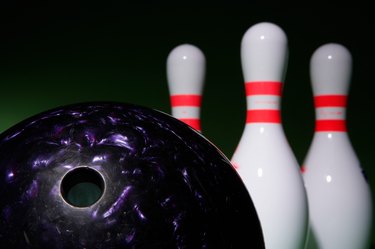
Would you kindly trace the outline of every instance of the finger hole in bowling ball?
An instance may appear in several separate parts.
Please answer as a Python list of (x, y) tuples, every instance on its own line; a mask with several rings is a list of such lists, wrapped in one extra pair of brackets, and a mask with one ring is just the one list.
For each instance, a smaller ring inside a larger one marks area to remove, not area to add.
[(70, 171), (63, 177), (60, 190), (63, 198), (66, 202), (72, 206), (80, 208), (88, 207), (93, 205), (100, 199), (103, 194), (104, 190), (104, 181), (100, 173), (93, 169), (88, 167), (80, 167)]

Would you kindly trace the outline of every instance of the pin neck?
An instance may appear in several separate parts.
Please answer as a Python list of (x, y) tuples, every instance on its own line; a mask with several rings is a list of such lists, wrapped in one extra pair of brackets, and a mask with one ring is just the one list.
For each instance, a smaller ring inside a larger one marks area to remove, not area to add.
[(260, 123), (266, 123), (279, 124), (281, 123), (280, 102), (282, 91), (282, 82), (276, 81), (251, 81), (245, 83), (247, 102), (247, 113), (246, 122), (247, 124)]
[(346, 115), (347, 95), (316, 95), (314, 99), (316, 117), (315, 132), (347, 132), (346, 121)]

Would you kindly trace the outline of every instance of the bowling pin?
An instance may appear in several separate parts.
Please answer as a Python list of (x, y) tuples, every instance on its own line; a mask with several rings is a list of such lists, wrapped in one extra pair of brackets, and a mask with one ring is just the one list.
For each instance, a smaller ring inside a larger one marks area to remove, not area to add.
[(348, 138), (346, 123), (346, 106), (351, 74), (352, 59), (349, 51), (340, 44), (326, 44), (317, 49), (312, 56), (310, 64), (310, 71), (314, 98), (316, 119), (314, 136), (303, 167), (303, 176), (308, 197), (310, 214), (311, 234), (307, 248), (334, 249), (363, 249), (368, 247), (372, 217), (372, 204), (369, 186), (364, 176), (357, 157)]
[(247, 109), (246, 125), (238, 146), (231, 160), (245, 184), (251, 196), (257, 211), (262, 226), (266, 249), (299, 249), (304, 247), (308, 228), (308, 214), (306, 194), (298, 163), (288, 143), (281, 124), (280, 105), (283, 81), (287, 63), (288, 52), (287, 37), (281, 28), (271, 23), (259, 23), (249, 28), (243, 37), (241, 45), (241, 56), (242, 66), (245, 82)]
[(206, 61), (203, 52), (195, 46), (188, 44), (184, 44), (174, 48), (170, 53), (167, 59), (167, 76), (172, 112), (172, 116), (182, 121), (201, 132), (200, 112), (202, 100), (202, 96), (204, 84), (205, 71)]

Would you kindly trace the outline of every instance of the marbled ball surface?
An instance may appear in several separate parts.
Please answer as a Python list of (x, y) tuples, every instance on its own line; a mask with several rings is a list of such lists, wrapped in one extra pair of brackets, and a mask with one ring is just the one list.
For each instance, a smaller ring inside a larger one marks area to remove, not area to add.
[[(163, 113), (148, 108), (127, 104), (106, 102), (102, 103), (84, 103), (57, 108), (32, 117), (14, 126), (0, 135), (0, 248), (27, 248), (72, 249), (76, 248), (103, 249), (127, 248), (137, 249), (201, 249), (219, 249), (264, 248), (261, 227), (251, 199), (244, 185), (226, 157), (204, 137), (185, 124)], [(96, 173), (102, 180), (102, 193), (98, 200), (87, 206), (75, 206), (64, 198), (62, 183), (66, 176), (78, 169), (85, 169)]]

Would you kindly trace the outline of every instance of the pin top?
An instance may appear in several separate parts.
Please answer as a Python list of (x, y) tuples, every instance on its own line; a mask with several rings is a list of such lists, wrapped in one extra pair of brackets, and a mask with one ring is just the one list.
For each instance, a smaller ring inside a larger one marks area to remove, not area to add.
[(242, 38), (241, 47), (241, 56), (242, 66), (245, 82), (262, 81), (283, 81), (287, 63), (288, 51), (288, 45), (287, 36), (281, 28), (273, 23), (263, 22), (254, 25), (247, 30)]
[(351, 75), (352, 67), (352, 57), (348, 49), (343, 46), (339, 44), (334, 43), (330, 43), (320, 46), (314, 53), (311, 58), (310, 65), (310, 73), (313, 91), (315, 96), (322, 95), (346, 95), (348, 94)]
[(206, 62), (205, 57), (203, 53), (200, 49), (193, 45), (189, 44), (183, 44), (174, 48), (170, 53), (167, 59), (167, 74), (168, 84), (169, 90), (171, 95), (188, 94), (200, 95), (202, 94), (205, 71)]

